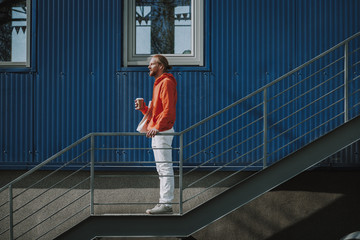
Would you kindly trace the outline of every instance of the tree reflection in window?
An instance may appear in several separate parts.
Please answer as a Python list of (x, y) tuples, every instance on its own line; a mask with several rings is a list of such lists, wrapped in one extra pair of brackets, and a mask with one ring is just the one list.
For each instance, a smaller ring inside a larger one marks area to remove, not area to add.
[(0, 0), (0, 62), (26, 62), (26, 20), (27, 16), (26, 9), (26, 0)]
[(136, 0), (136, 54), (192, 54), (192, 41), (191, 6), (191, 0)]

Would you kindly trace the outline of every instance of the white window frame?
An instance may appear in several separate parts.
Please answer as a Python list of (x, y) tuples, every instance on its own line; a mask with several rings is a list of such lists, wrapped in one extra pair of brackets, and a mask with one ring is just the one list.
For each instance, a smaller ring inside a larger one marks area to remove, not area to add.
[(0, 61), (0, 67), (30, 67), (30, 57), (31, 49), (30, 51), (31, 45), (30, 43), (31, 39), (31, 0), (26, 0), (27, 13), (26, 20), (26, 29), (27, 33), (26, 40), (26, 62), (20, 62), (4, 61)]
[[(178, 65), (183, 66), (204, 66), (204, 0), (191, 0), (192, 32), (192, 54), (162, 54), (168, 58), (170, 64), (174, 66)], [(135, 51), (136, 36), (135, 35), (135, 0), (124, 0), (124, 8), (123, 15), (124, 13), (123, 26), (124, 31), (123, 34), (123, 67), (134, 66), (147, 66), (151, 58), (151, 54), (136, 54)]]

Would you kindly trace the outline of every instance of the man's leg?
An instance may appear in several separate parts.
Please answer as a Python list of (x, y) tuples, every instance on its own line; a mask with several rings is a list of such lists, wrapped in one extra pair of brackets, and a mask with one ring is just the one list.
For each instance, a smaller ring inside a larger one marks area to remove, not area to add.
[[(172, 152), (171, 147), (173, 136), (162, 136), (158, 135), (160, 136), (155, 136), (152, 140), (152, 144), (156, 166), (159, 175), (160, 185), (160, 196), (159, 201), (160, 205), (158, 205), (153, 209), (148, 209), (146, 213), (161, 213), (163, 207), (166, 213), (172, 210), (171, 203), (174, 197), (174, 174), (172, 160)], [(163, 132), (175, 132), (172, 128), (171, 130), (165, 131)], [(167, 147), (169, 149), (162, 149)], [(155, 149), (160, 147), (161, 149)], [(168, 208), (164, 208), (165, 205)]]

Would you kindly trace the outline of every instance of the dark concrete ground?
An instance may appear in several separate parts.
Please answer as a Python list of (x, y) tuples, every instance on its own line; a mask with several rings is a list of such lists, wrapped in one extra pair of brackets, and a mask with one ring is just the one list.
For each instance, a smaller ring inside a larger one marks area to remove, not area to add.
[[(305, 172), (265, 194), (221, 219), (191, 235), (193, 239), (204, 240), (327, 240), (339, 240), (350, 233), (360, 231), (360, 170), (347, 171), (319, 169)], [(118, 198), (119, 193), (127, 193), (123, 195), (133, 198), (140, 197), (145, 194), (150, 201), (156, 201), (158, 194), (158, 178), (150, 177), (151, 173), (145, 173), (142, 178), (126, 177), (120, 181), (110, 178), (105, 178), (97, 182), (98, 191), (108, 199)], [(14, 171), (0, 171), (0, 186), (4, 185), (23, 172)], [(173, 240), (177, 238), (102, 238), (103, 240), (118, 239), (138, 240), (143, 239), (152, 239)], [(204, 186), (200, 185), (190, 191), (196, 192), (205, 186), (204, 182)], [(212, 178), (221, 178), (223, 173), (219, 173)], [(23, 189), (27, 184), (17, 186)], [(122, 209), (114, 209), (120, 213)], [(120, 174), (107, 172), (106, 174)], [(101, 208), (99, 211), (108, 211)]]

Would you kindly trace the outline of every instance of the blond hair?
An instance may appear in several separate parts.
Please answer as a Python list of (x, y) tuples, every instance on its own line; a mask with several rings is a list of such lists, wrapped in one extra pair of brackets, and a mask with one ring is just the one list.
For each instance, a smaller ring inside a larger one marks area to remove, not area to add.
[(163, 65), (164, 67), (164, 71), (167, 72), (167, 71), (172, 69), (172, 67), (173, 66), (169, 65), (169, 63), (166, 57), (162, 55), (158, 54), (156, 55), (154, 55), (153, 58), (156, 58), (159, 64)]

